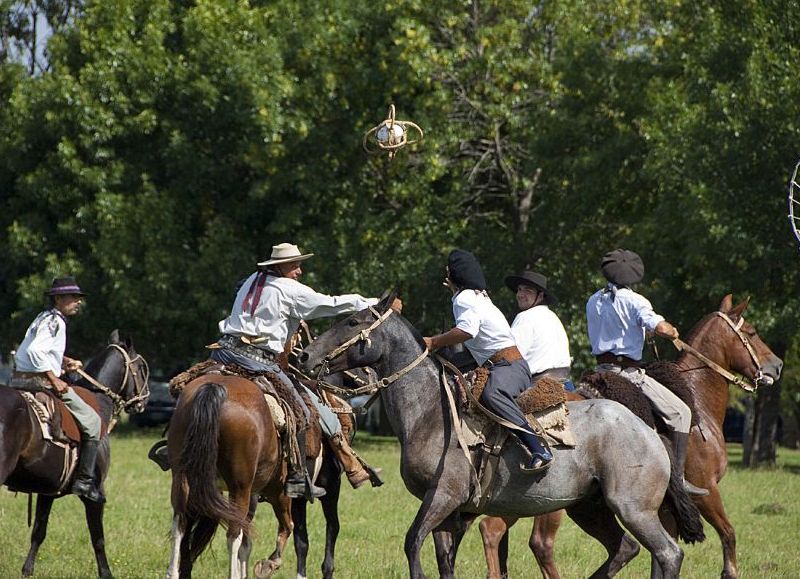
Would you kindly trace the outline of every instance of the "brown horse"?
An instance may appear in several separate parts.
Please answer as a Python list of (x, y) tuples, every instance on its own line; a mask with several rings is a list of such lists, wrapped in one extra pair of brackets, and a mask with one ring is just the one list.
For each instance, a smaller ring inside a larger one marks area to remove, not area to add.
[[(686, 478), (696, 485), (709, 490), (709, 496), (694, 498), (702, 515), (716, 530), (720, 537), (723, 550), (723, 579), (737, 578), (735, 532), (725, 512), (718, 485), (727, 469), (727, 455), (722, 426), (729, 399), (728, 378), (725, 373), (736, 372), (748, 378), (752, 383), (738, 382), (744, 389), (751, 391), (762, 385), (769, 385), (779, 378), (783, 363), (761, 339), (754, 328), (742, 317), (750, 301), (745, 301), (734, 307), (731, 294), (723, 298), (718, 311), (704, 317), (689, 333), (685, 343), (691, 347), (682, 352), (677, 359), (678, 366), (685, 375), (693, 393), (698, 416), (699, 428), (692, 428), (685, 471)], [(553, 553), (554, 540), (564, 511), (559, 511), (536, 518), (529, 543), (545, 579), (559, 579)], [(501, 577), (506, 575), (507, 529), (519, 519), (513, 518), (486, 517), (480, 525), (490, 577)], [(614, 544), (603, 543), (609, 553), (609, 576), (613, 575), (638, 553), (638, 546), (626, 535), (618, 552)], [(693, 350), (709, 360), (710, 364), (689, 351)]]
[[(45, 538), (49, 517), (54, 500), (69, 493), (70, 481), (62, 481), (68, 449), (44, 439), (33, 412), (18, 390), (0, 384), (0, 482), (15, 491), (37, 494), (35, 520), (32, 531), (30, 549), (22, 570), (24, 577), (33, 575), (36, 556)], [(81, 379), (76, 385), (93, 391), (99, 406), (103, 425), (111, 424), (123, 409), (131, 414), (143, 411), (149, 394), (147, 363), (135, 352), (132, 343), (120, 341), (117, 330), (111, 334), (108, 345), (88, 362), (84, 372), (94, 380)], [(112, 577), (105, 551), (103, 518), (104, 502), (94, 502), (81, 498), (84, 504), (87, 522), (98, 568), (98, 575), (103, 578)], [(104, 436), (99, 447), (95, 476), (102, 486), (110, 466), (109, 436)]]
[[(234, 579), (246, 577), (249, 556), (252, 548), (251, 525), (260, 494), (270, 503), (278, 520), (277, 547), (269, 558), (258, 562), (255, 567), (255, 577), (267, 577), (280, 567), (283, 549), (292, 531), (291, 500), (283, 491), (286, 473), (278, 431), (261, 390), (252, 381), (236, 376), (206, 375), (193, 380), (183, 388), (169, 428), (168, 449), (172, 475), (171, 497), (174, 515), (172, 526), (172, 554), (167, 574), (168, 579), (190, 578), (194, 562), (209, 544), (218, 525), (226, 526), (230, 559), (229, 576)], [(219, 478), (228, 490), (227, 500), (222, 494), (217, 485)]]

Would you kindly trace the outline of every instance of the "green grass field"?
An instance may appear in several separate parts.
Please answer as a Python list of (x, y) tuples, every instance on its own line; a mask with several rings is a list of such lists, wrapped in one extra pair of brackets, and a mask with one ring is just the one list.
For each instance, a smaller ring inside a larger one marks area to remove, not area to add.
[[(114, 434), (112, 445), (113, 462), (107, 485), (106, 532), (107, 552), (116, 578), (163, 577), (168, 563), (171, 514), (169, 499), (169, 476), (145, 458), (150, 445), (159, 437), (160, 431), (135, 429), (124, 423)], [(739, 569), (742, 578), (800, 578), (800, 452), (780, 449), (778, 469), (752, 471), (741, 469), (741, 446), (730, 446), (731, 467), (722, 485), (727, 511), (737, 531)], [(343, 578), (383, 578), (408, 576), (403, 547), (404, 536), (420, 503), (406, 491), (399, 474), (399, 447), (393, 439), (374, 438), (361, 433), (354, 446), (372, 464), (383, 467), (386, 483), (382, 488), (343, 489), (340, 505), (342, 526), (337, 549), (337, 576)], [(55, 502), (47, 538), (39, 553), (35, 576), (42, 578), (90, 578), (97, 574), (80, 500), (68, 496)], [(27, 495), (14, 495), (3, 488), (0, 494), (0, 578), (18, 577), (29, 545), (29, 530), (26, 525)], [(586, 577), (603, 561), (605, 550), (566, 520), (557, 540), (557, 558), (563, 578)], [(687, 546), (682, 576), (692, 578), (717, 577), (721, 569), (721, 548), (715, 531), (706, 523), (707, 541), (699, 546)], [(521, 521), (511, 532), (510, 572), (513, 577), (539, 577), (535, 561), (526, 545), (532, 521)], [(458, 555), (457, 576), (476, 579), (486, 575), (480, 536), (475, 525), (468, 533)], [(224, 533), (218, 533), (212, 546), (197, 563), (194, 577), (227, 577), (227, 557)], [(270, 509), (261, 506), (256, 516), (257, 533), (252, 563), (272, 552), (276, 526)], [(308, 576), (319, 576), (324, 544), (324, 520), (318, 504), (310, 509), (311, 547)], [(631, 579), (649, 575), (649, 557), (643, 553), (618, 576)], [(291, 540), (277, 578), (295, 578), (295, 557)], [(428, 576), (437, 576), (431, 538), (426, 542), (424, 564)]]

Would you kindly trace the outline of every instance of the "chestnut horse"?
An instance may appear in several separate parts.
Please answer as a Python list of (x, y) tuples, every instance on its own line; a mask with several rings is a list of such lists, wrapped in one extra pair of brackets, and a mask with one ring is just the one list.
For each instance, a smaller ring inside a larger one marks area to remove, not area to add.
[[(173, 509), (171, 560), (167, 572), (167, 579), (190, 578), (194, 562), (209, 544), (218, 525), (226, 526), (229, 554), (229, 578), (240, 579), (246, 577), (249, 556), (252, 548), (251, 527), (260, 494), (270, 503), (278, 521), (277, 546), (269, 558), (258, 562), (254, 569), (256, 577), (268, 577), (280, 567), (283, 550), (292, 530), (291, 500), (284, 492), (286, 468), (278, 432), (263, 394), (256, 384), (242, 377), (230, 375), (203, 375), (184, 386), (170, 424), (168, 436), (168, 452), (172, 476), (171, 498)], [(224, 497), (217, 484), (219, 478), (228, 490), (228, 499)]]
[[(709, 496), (694, 498), (702, 515), (715, 529), (720, 536), (723, 552), (723, 579), (734, 579), (737, 575), (735, 532), (726, 514), (718, 485), (727, 469), (727, 455), (722, 425), (729, 399), (728, 380), (724, 373), (736, 372), (746, 377), (752, 384), (734, 379), (744, 390), (753, 391), (759, 386), (770, 385), (781, 376), (782, 362), (761, 339), (754, 328), (743, 318), (749, 299), (734, 307), (731, 294), (723, 298), (718, 311), (704, 317), (689, 333), (685, 343), (689, 345), (678, 357), (677, 364), (686, 377), (694, 396), (699, 426), (691, 431), (685, 472), (686, 478), (698, 486), (709, 490)], [(564, 512), (559, 511), (536, 518), (529, 543), (545, 579), (556, 579), (560, 577), (554, 561), (554, 539)], [(519, 519), (513, 518), (487, 517), (480, 524), (489, 574), (491, 578), (506, 576), (507, 529)], [(615, 573), (638, 553), (638, 548), (630, 537), (626, 537), (625, 552), (618, 557), (610, 575)], [(693, 354), (691, 349), (710, 360), (710, 364)], [(611, 557), (614, 553), (609, 545), (604, 543)]]
[[(33, 412), (18, 390), (0, 384), (0, 482), (15, 491), (37, 494), (35, 520), (32, 531), (30, 549), (21, 573), (26, 577), (33, 575), (36, 556), (45, 538), (51, 509), (55, 499), (69, 494), (70, 484), (64, 485), (61, 479), (65, 466), (65, 448), (44, 439)], [(145, 360), (136, 353), (131, 342), (120, 340), (116, 329), (111, 335), (107, 346), (91, 358), (82, 372), (93, 380), (82, 379), (75, 385), (93, 391), (99, 405), (102, 424), (107, 425), (114, 422), (121, 411), (137, 414), (143, 410), (149, 395), (148, 379), (149, 373)], [(94, 502), (81, 498), (84, 505), (87, 523), (100, 578), (112, 578), (106, 554), (103, 521), (105, 502)], [(96, 477), (102, 487), (110, 466), (110, 453), (109, 438), (106, 434), (99, 445), (96, 467)]]

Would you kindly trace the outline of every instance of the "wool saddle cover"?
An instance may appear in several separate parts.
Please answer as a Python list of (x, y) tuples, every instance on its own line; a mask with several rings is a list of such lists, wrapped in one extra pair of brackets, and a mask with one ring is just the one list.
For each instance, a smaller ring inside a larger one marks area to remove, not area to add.
[(169, 383), (169, 389), (172, 396), (177, 398), (185, 385), (199, 377), (209, 374), (237, 376), (253, 382), (262, 392), (279, 434), (285, 435), (288, 428), (306, 430), (306, 458), (315, 459), (321, 454), (322, 442), (317, 410), (304, 390), (298, 390), (310, 415), (307, 419), (304, 410), (286, 384), (272, 372), (252, 372), (233, 364), (225, 365), (212, 360), (207, 360), (196, 364), (172, 378)]
[[(563, 384), (552, 378), (546, 376), (539, 379), (515, 400), (531, 426), (537, 431), (540, 425), (550, 443), (571, 447), (575, 447), (576, 442), (569, 424), (568, 412)], [(486, 443), (486, 434), (495, 423), (470, 401), (463, 405), (462, 423), (467, 445), (471, 446)], [(488, 378), (488, 370), (481, 367), (465, 376), (475, 399), (479, 399)]]
[[(35, 393), (31, 391), (31, 397), (24, 396), (39, 424), (45, 438), (72, 443), (81, 443), (81, 433), (76, 420), (63, 401), (50, 391), (37, 390)], [(72, 385), (71, 387), (101, 418), (101, 438), (107, 434), (108, 422), (102, 417), (97, 399), (94, 393), (82, 387)]]

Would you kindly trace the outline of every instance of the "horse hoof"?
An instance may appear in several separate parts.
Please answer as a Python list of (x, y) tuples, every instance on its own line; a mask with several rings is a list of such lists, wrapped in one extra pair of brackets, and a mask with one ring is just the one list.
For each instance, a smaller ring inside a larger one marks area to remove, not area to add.
[(254, 575), (255, 579), (267, 579), (280, 567), (280, 563), (269, 559), (264, 559), (257, 562), (254, 568)]

